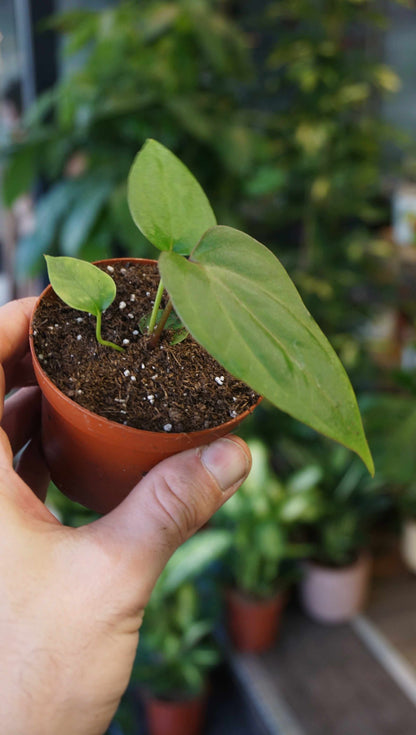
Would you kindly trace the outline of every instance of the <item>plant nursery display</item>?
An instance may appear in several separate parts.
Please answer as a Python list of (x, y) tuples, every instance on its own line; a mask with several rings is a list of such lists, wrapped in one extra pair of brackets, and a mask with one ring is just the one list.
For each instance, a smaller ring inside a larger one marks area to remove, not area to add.
[[(314, 492), (316, 481), (315, 468), (303, 474), (302, 491), (300, 487), (300, 474), (294, 475), (284, 486), (271, 470), (266, 445), (253, 439), (249, 444), (253, 459), (253, 467), (249, 476), (240, 489), (214, 517), (215, 526), (227, 529), (230, 535), (230, 548), (226, 558), (230, 582), (227, 594), (227, 623), (232, 642), (241, 651), (262, 651), (274, 644), (279, 628), (281, 615), (286, 601), (288, 586), (296, 576), (294, 561), (310, 554), (311, 546), (304, 543), (295, 543), (291, 537), (295, 524), (313, 520), (319, 510), (319, 499)], [(308, 502), (303, 501), (308, 494)]]
[[(150, 242), (162, 251), (158, 263), (142, 261), (139, 271), (133, 260), (103, 261), (98, 267), (66, 257), (47, 260), (51, 284), (37, 302), (31, 325), (31, 344), (37, 378), (44, 388), (44, 443), (55, 484), (77, 487), (77, 499), (98, 511), (108, 510), (126, 494), (138, 478), (159, 460), (183, 448), (197, 445), (230, 431), (255, 405), (261, 394), (282, 410), (355, 451), (373, 473), (373, 464), (352, 386), (336, 354), (307, 310), (283, 266), (268, 249), (245, 233), (218, 224), (206, 196), (188, 169), (162, 144), (150, 139), (137, 155), (129, 174), (128, 197), (133, 220)], [(89, 450), (73, 430), (80, 427), (89, 444), (98, 431), (90, 427), (93, 413), (99, 415), (98, 424), (109, 429), (104, 456), (92, 449), (92, 475), (81, 468), (81, 455)], [(115, 471), (104, 459), (117, 434), (120, 438), (123, 469)], [(100, 480), (96, 472), (99, 465), (103, 484), (119, 486), (116, 499), (100, 500)], [(150, 444), (144, 451), (145, 463), (134, 467), (138, 446), (143, 439), (145, 431)], [(53, 402), (66, 406), (73, 418), (60, 418)], [(93, 475), (97, 502), (91, 494), (83, 499), (85, 485), (90, 486)], [(205, 401), (206, 386), (214, 397)], [(199, 432), (214, 429), (206, 438)], [(178, 433), (185, 442), (178, 444)]]
[(186, 542), (172, 557), (157, 583), (147, 608), (140, 634), (140, 644), (133, 669), (132, 679), (133, 685), (138, 685), (143, 696), (151, 735), (195, 735), (200, 731), (207, 702), (209, 672), (217, 665), (220, 659), (219, 651), (212, 634), (216, 623), (220, 598), (212, 575), (206, 591), (210, 600), (205, 599), (204, 590), (196, 586), (204, 573), (204, 584), (207, 585), (207, 571), (211, 564), (223, 556), (229, 545), (228, 533), (214, 529), (201, 532)]

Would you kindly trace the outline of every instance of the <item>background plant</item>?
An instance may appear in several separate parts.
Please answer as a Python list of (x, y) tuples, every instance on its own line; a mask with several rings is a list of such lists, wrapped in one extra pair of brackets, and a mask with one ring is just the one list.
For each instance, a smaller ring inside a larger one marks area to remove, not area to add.
[(312, 558), (321, 563), (331, 566), (341, 566), (354, 562), (360, 553), (370, 545), (370, 533), (373, 526), (391, 506), (389, 495), (385, 491), (384, 482), (377, 473), (375, 479), (367, 478), (360, 465), (341, 447), (327, 447), (325, 455), (321, 456), (320, 463), (315, 452), (315, 467), (320, 476), (316, 489), (318, 511), (313, 523), (304, 525), (305, 536), (312, 545)]
[(172, 557), (158, 581), (146, 610), (140, 636), (140, 645), (133, 669), (132, 682), (150, 690), (156, 697), (172, 699), (176, 697), (189, 698), (200, 694), (205, 687), (208, 673), (220, 660), (219, 650), (212, 636), (220, 609), (220, 598), (212, 568), (213, 563), (222, 557), (229, 545), (228, 535), (220, 530), (207, 530), (199, 533), (184, 544)]
[(264, 228), (277, 227), (279, 250), (313, 314), (331, 338), (350, 369), (355, 367), (357, 379), (363, 381), (363, 350), (354, 332), (377, 301), (384, 302), (387, 291), (381, 292), (373, 278), (371, 252), (381, 252), (380, 224), (389, 221), (389, 204), (386, 187), (386, 171), (391, 175), (398, 170), (400, 158), (397, 151), (414, 147), (401, 134), (384, 123), (379, 108), (382, 96), (395, 93), (401, 82), (392, 69), (382, 62), (379, 52), (388, 24), (387, 15), (378, 3), (343, 0), (331, 4), (323, 0), (285, 0), (263, 3), (264, 11), (259, 20), (257, 6), (245, 20), (246, 29), (257, 34), (261, 28), (262, 45), (256, 51), (256, 61), (261, 81), (251, 93), (255, 99), (271, 144), (270, 157), (246, 183), (250, 194), (257, 195), (257, 206), (252, 206), (262, 238)]
[(25, 119), (22, 134), (25, 141), (12, 146), (4, 183), (5, 199), (9, 204), (37, 178), (41, 178), (44, 193), (38, 197), (35, 233), (19, 242), (17, 265), (21, 273), (40, 269), (42, 252), (57, 253), (94, 260), (122, 251), (132, 255), (145, 255), (148, 247), (132, 224), (126, 202), (126, 180), (131, 161), (138, 148), (150, 135), (162, 140), (176, 151), (197, 173), (219, 211), (231, 223), (238, 219), (236, 207), (230, 215), (230, 204), (239, 201), (244, 179), (256, 156), (258, 134), (248, 122), (248, 113), (241, 101), (241, 85), (250, 75), (251, 65), (247, 37), (226, 14), (219, 3), (202, 0), (179, 0), (168, 2), (145, 0), (139, 3), (126, 0), (104, 11), (77, 10), (57, 16), (52, 24), (65, 40), (65, 54), (83, 58), (50, 90), (40, 97)]
[(310, 545), (294, 541), (294, 533), (299, 524), (314, 520), (319, 512), (320, 499), (315, 490), (317, 477), (314, 469), (292, 476), (284, 485), (270, 467), (268, 453), (264, 444), (253, 439), (249, 444), (253, 459), (253, 468), (248, 478), (237, 493), (214, 517), (215, 526), (229, 530), (230, 548), (226, 558), (226, 572), (230, 583), (239, 590), (258, 598), (269, 598), (292, 582), (296, 574), (296, 560), (310, 553)]

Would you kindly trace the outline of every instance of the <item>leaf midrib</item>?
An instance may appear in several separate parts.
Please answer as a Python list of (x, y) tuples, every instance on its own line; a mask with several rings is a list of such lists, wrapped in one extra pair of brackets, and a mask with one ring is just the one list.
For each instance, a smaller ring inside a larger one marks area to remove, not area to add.
[[(238, 298), (233, 290), (228, 287), (221, 279), (215, 278), (215, 274), (211, 279), (221, 285), (223, 289), (228, 292), (241, 309), (247, 313), (259, 326), (263, 332), (267, 334), (279, 347), (286, 355), (288, 359), (295, 363), (299, 371), (304, 374), (307, 373), (311, 384), (316, 386), (317, 390), (326, 398), (329, 404), (336, 408), (337, 404), (326, 392), (321, 385), (316, 382), (313, 375), (309, 372), (301, 369), (297, 360), (290, 352), (285, 345), (280, 342), (247, 307), (245, 303)], [(240, 337), (243, 336), (244, 341), (250, 352), (258, 363), (264, 368), (264, 364), (258, 359), (244, 335), (238, 333)], [(303, 322), (299, 319), (288, 309), (286, 309), (294, 319), (304, 326)], [(229, 323), (234, 325), (226, 311), (222, 310), (227, 317)], [(214, 267), (208, 266), (211, 271), (219, 270), (218, 267)], [(267, 372), (274, 378), (268, 367)], [(321, 347), (320, 343), (315, 338), (316, 343)], [(286, 306), (276, 299), (281, 306)], [(228, 269), (232, 273), (236, 272)], [(206, 269), (207, 267), (204, 263)]]

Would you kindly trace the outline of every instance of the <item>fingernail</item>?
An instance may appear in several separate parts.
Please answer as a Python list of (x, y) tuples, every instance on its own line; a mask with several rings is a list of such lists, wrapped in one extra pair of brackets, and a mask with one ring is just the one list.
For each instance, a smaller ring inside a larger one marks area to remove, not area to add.
[(201, 459), (203, 463), (208, 470), (214, 477), (222, 491), (225, 491), (236, 483), (243, 480), (248, 473), (249, 467), (249, 460), (246, 453), (243, 449), (240, 444), (230, 439), (225, 438), (216, 441), (202, 449), (201, 455)]

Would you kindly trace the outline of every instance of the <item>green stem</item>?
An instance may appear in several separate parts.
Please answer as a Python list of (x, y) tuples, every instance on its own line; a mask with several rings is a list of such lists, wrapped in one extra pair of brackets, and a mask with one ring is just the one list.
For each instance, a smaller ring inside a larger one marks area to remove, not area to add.
[(162, 298), (164, 289), (163, 283), (161, 278), (160, 280), (152, 311), (149, 323), (148, 330), (149, 334), (153, 333), (156, 324), (157, 318), (158, 313)]
[(117, 351), (124, 352), (124, 348), (117, 345), (110, 341), (104, 340), (101, 335), (101, 323), (102, 315), (99, 311), (96, 317), (96, 337), (98, 342), (102, 345), (111, 347)]
[(152, 348), (156, 347), (159, 342), (161, 334), (164, 328), (170, 314), (173, 308), (172, 300), (171, 302), (170, 298), (163, 312), (160, 320), (157, 327), (154, 331), (151, 339), (148, 345)]

